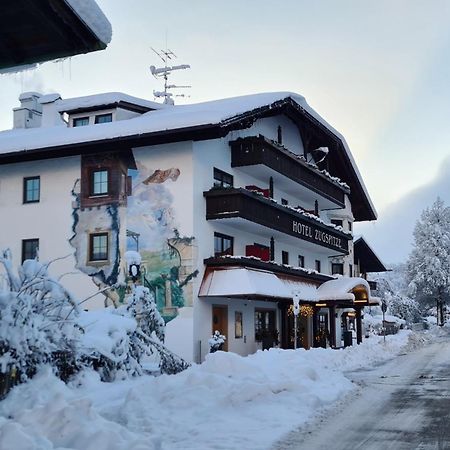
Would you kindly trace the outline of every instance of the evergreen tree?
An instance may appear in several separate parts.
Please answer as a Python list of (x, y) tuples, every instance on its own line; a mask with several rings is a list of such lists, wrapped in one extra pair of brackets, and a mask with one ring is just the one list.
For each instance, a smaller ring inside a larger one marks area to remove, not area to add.
[(444, 305), (445, 297), (450, 291), (450, 208), (445, 206), (443, 201), (438, 197), (431, 207), (424, 210), (416, 224), (414, 232), (414, 240), (413, 249), (407, 262), (411, 293), (430, 295), (436, 300), (437, 320), (438, 325), (444, 325)]

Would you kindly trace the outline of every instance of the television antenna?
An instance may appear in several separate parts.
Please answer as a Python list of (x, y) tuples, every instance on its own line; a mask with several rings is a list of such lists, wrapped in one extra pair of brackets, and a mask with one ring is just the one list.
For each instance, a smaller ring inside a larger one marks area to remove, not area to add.
[[(170, 90), (175, 89), (181, 89), (192, 88), (188, 85), (177, 85), (168, 83), (168, 78), (171, 73), (175, 71), (189, 69), (190, 65), (185, 64), (179, 65), (169, 65), (167, 64), (178, 57), (169, 49), (157, 51), (152, 46), (151, 49), (164, 63), (164, 67), (157, 67), (153, 65), (150, 66), (150, 73), (157, 79), (164, 79), (164, 91), (153, 91), (154, 98), (163, 98), (163, 104), (174, 105), (174, 95)], [(187, 94), (177, 94), (175, 97), (187, 97)]]

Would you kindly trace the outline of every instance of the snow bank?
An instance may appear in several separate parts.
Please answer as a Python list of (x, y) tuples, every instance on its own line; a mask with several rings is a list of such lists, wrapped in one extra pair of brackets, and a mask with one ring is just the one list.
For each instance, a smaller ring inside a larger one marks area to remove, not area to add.
[(76, 449), (184, 449), (265, 449), (292, 429), (301, 425), (355, 387), (345, 375), (347, 371), (369, 366), (396, 355), (407, 343), (411, 332), (403, 331), (397, 335), (388, 337), (385, 346), (380, 338), (369, 338), (361, 345), (337, 351), (328, 349), (300, 350), (295, 351), (275, 349), (244, 357), (231, 353), (219, 352), (209, 355), (205, 363), (193, 367), (175, 376), (143, 377), (111, 383), (101, 383), (95, 373), (85, 372), (69, 387), (45, 370), (27, 384), (16, 387), (0, 405), (0, 448), (31, 449), (71, 448)]

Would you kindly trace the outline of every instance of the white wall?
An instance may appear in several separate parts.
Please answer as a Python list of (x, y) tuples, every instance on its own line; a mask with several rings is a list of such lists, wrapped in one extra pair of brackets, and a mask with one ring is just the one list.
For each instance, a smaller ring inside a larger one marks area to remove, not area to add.
[[(303, 144), (297, 128), (285, 115), (258, 120), (250, 129), (231, 132), (226, 138), (193, 142), (193, 171), (194, 177), (193, 186), (194, 234), (202, 237), (199, 241), (198, 256), (199, 271), (203, 274), (203, 260), (214, 255), (214, 231), (234, 236), (234, 255), (245, 255), (245, 246), (256, 242), (267, 245), (271, 242), (265, 237), (258, 237), (258, 233), (247, 232), (238, 226), (228, 224), (224, 221), (209, 221), (205, 220), (206, 204), (202, 193), (213, 187), (213, 167), (217, 168), (233, 175), (236, 188), (254, 184), (260, 186), (261, 182), (239, 170), (231, 168), (231, 150), (228, 142), (241, 137), (261, 134), (270, 139), (277, 140), (277, 128), (280, 123), (283, 130), (283, 144), (291, 151), (303, 155)], [(207, 350), (207, 341), (211, 334), (212, 304), (227, 304), (229, 313), (228, 327), (229, 350), (244, 354), (253, 353), (256, 349), (254, 338), (254, 311), (256, 302), (217, 299), (217, 301), (200, 299), (195, 295), (199, 290), (202, 277), (198, 277), (194, 282), (194, 358), (198, 358), (199, 341), (202, 342), (202, 357)], [(329, 256), (335, 254), (334, 251), (310, 244), (291, 236), (276, 237), (275, 245), (276, 261), (281, 262), (281, 250), (289, 251), (290, 265), (297, 266), (299, 253), (305, 257), (305, 267), (315, 269), (315, 259), (321, 260), (321, 272), (331, 274), (331, 262)], [(234, 311), (243, 311), (244, 333), (247, 337), (245, 345), (242, 340), (234, 340)], [(278, 200), (285, 198), (292, 204), (305, 204), (304, 200), (289, 195), (277, 189), (276, 194)], [(261, 307), (277, 306), (263, 301)], [(245, 330), (253, 330), (247, 334)], [(329, 218), (324, 213), (324, 219)], [(312, 203), (309, 208), (314, 209)]]
[[(40, 260), (44, 262), (60, 257), (69, 256), (50, 265), (50, 272), (53, 276), (58, 276), (67, 273), (62, 279), (66, 287), (76, 294), (77, 298), (82, 299), (94, 293), (97, 289), (88, 276), (75, 269), (74, 249), (68, 242), (72, 234), (72, 204), (73, 198), (71, 194), (75, 181), (80, 178), (80, 158), (75, 156), (55, 159), (6, 165), (0, 165), (0, 210), (2, 211), (0, 241), (0, 250), (10, 248), (12, 252), (15, 266), (19, 266), (21, 262), (21, 248), (23, 239), (39, 238), (39, 252)], [(23, 178), (33, 176), (40, 176), (40, 201), (36, 203), (23, 204)], [(96, 299), (92, 301), (85, 306), (93, 305)]]

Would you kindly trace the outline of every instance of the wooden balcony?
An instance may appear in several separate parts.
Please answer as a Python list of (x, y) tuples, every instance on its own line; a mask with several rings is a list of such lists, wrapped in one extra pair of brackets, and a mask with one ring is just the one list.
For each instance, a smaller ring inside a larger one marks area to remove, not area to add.
[(240, 138), (234, 141), (230, 142), (231, 150), (231, 167), (244, 167), (248, 168), (254, 166), (256, 172), (256, 166), (263, 165), (316, 193), (335, 204), (343, 208), (345, 205), (345, 195), (350, 193), (349, 189), (308, 163), (302, 158), (290, 152), (283, 147), (267, 139), (263, 136)]
[(352, 238), (350, 234), (342, 232), (332, 226), (322, 223), (311, 215), (307, 215), (285, 206), (280, 205), (271, 200), (242, 188), (215, 188), (203, 193), (206, 200), (206, 220), (214, 220), (236, 218), (240, 218), (295, 237), (302, 240), (343, 253), (348, 255), (348, 241)]

